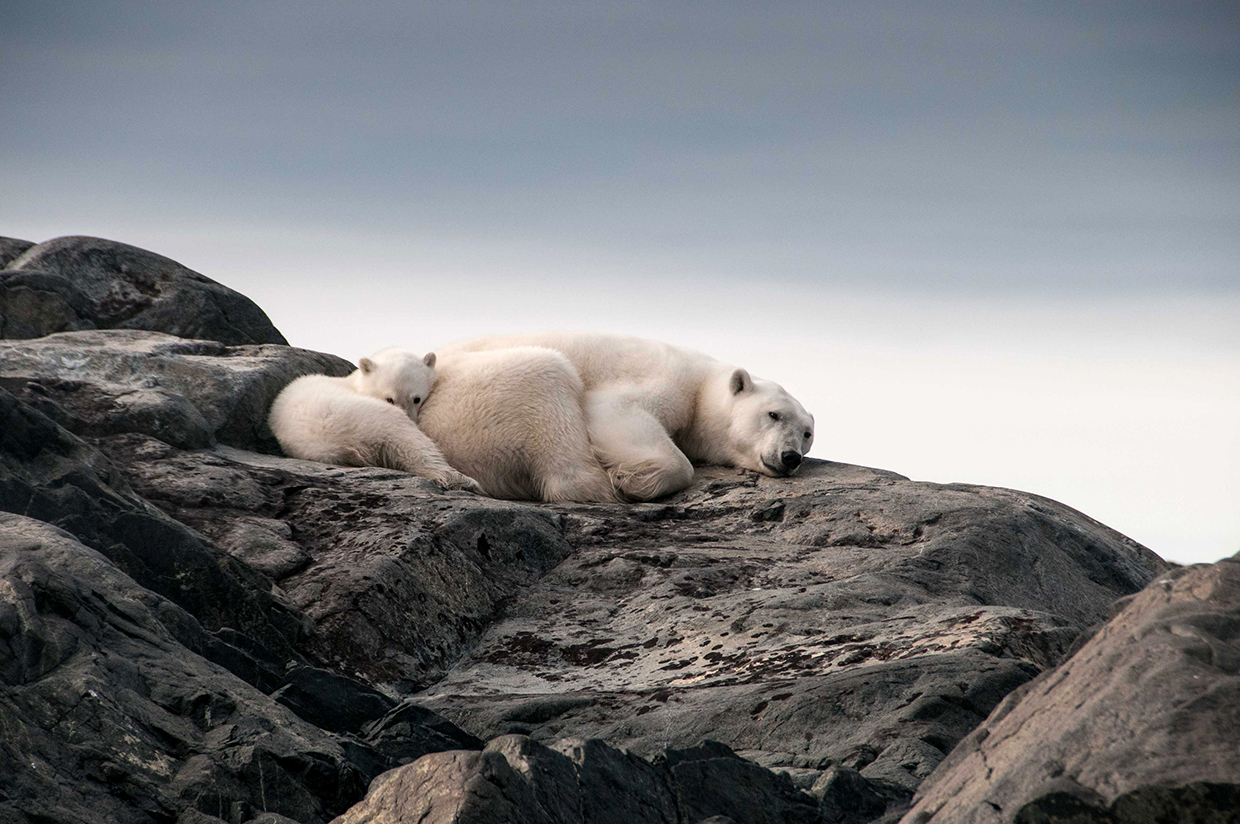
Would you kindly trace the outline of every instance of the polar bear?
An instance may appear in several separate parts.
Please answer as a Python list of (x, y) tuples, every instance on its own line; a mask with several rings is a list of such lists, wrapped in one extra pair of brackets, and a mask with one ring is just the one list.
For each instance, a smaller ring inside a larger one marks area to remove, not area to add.
[(423, 357), (395, 347), (359, 360), (359, 368), (343, 378), (309, 374), (295, 379), (281, 391), (270, 408), (268, 423), (285, 453), (292, 457), (348, 466), (380, 466), (406, 471), (437, 482), (445, 487), (481, 491), (476, 481), (451, 467), (435, 443), (420, 430), (415, 422), (436, 381), (434, 351)]
[[(598, 467), (606, 474), (615, 495), (627, 500), (651, 500), (685, 488), (692, 481), (694, 464), (738, 466), (772, 476), (787, 476), (795, 472), (814, 441), (814, 418), (783, 387), (695, 351), (641, 338), (585, 333), (549, 332), (470, 340), (439, 349), (441, 383), (423, 414), (423, 425), (454, 465), (468, 469), (491, 495), (549, 500), (607, 500), (598, 490)], [(494, 373), (499, 362), (511, 369), (519, 363), (532, 372), (522, 380), (496, 385)], [(486, 434), (499, 425), (506, 428), (503, 450)], [(513, 493), (545, 488), (553, 489), (558, 497)], [(524, 451), (519, 458), (510, 452), (518, 447)], [(509, 460), (493, 461), (502, 452)], [(462, 394), (467, 384), (472, 397)]]

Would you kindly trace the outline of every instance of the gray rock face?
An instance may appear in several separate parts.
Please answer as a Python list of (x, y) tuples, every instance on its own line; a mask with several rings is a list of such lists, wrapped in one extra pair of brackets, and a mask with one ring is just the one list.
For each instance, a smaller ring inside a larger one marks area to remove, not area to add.
[(1063, 665), (1012, 693), (981, 727), (969, 735), (922, 788), (906, 822), (1035, 822), (1240, 821), (1240, 613), (1240, 556), (1212, 565), (1178, 569), (1158, 579), (1137, 596), (1117, 606), (1122, 610)]
[[(241, 646), (264, 650), (264, 657), (280, 666), (292, 656), (296, 637), (303, 631), (301, 617), (272, 595), (265, 579), (206, 542), (200, 534), (164, 515), (135, 494), (111, 460), (0, 388), (0, 511), (19, 513), (62, 528), (86, 544), (105, 554), (119, 570), (185, 609), (210, 630), (229, 628), (235, 637), (247, 639)], [(261, 682), (263, 668), (244, 650), (237, 649), (238, 666), (254, 672), (254, 681)]]
[(1080, 630), (1104, 617), (1112, 600), (1139, 589), (1164, 566), (1153, 554), (1066, 507), (1030, 495), (989, 488), (916, 483), (887, 472), (810, 460), (795, 479), (773, 479), (719, 469), (704, 469), (692, 488), (660, 505), (562, 507), (575, 553), (516, 597), (449, 674), (422, 694), (426, 704), (482, 738), (516, 731), (546, 742), (567, 735), (593, 737), (650, 757), (665, 746), (686, 747), (708, 736), (722, 741), (761, 765), (778, 769), (820, 771), (836, 764), (856, 769), (892, 799), (907, 798), (944, 755), (1010, 691), (1056, 662)]
[[(1114, 596), (1137, 589), (1162, 566), (1152, 555), (1072, 511), (1027, 495), (976, 488), (940, 488), (854, 467), (811, 462), (804, 477), (783, 481), (706, 469), (698, 485), (670, 503), (638, 507), (520, 505), (440, 492), (424, 481), (384, 470), (336, 468), (228, 449), (183, 451), (139, 435), (98, 439), (143, 497), (245, 558), (298, 554), (298, 563), (267, 565), (282, 593), (315, 627), (302, 646), (314, 665), (362, 678), (390, 695), (409, 695), (484, 739), (520, 731), (548, 744), (568, 735), (601, 738), (647, 756), (719, 737), (761, 766), (793, 775), (807, 787), (832, 764), (860, 771), (863, 785), (850, 791), (895, 810), (936, 765), (1008, 692), (1056, 661), (1082, 626), (1102, 617)], [(814, 546), (814, 539), (840, 520), (854, 537), (859, 512), (915, 512), (936, 502), (939, 507), (871, 548)], [(755, 518), (777, 493), (765, 484), (789, 486), (786, 508), (807, 513), (791, 523)], [(986, 574), (967, 575), (980, 557), (954, 554), (973, 542), (981, 551), (993, 535)], [(1041, 596), (1034, 561), (1057, 575), (1050, 595)], [(1058, 604), (1074, 620), (1021, 606), (1042, 599)], [(1089, 574), (1098, 565), (1109, 565), (1109, 577)], [(953, 500), (966, 512), (942, 511)]]
[(183, 448), (202, 448), (220, 442), (246, 448), (278, 453), (278, 446), (266, 423), (267, 409), (281, 389), (298, 376), (315, 373), (344, 376), (354, 369), (347, 361), (327, 355), (280, 346), (226, 346), (210, 341), (189, 341), (161, 333), (121, 330), (103, 330), (55, 334), (29, 341), (0, 341), (0, 383), (71, 431), (85, 437), (130, 432), (146, 434)]
[(120, 328), (159, 331), (185, 338), (212, 340), (229, 345), (287, 343), (262, 310), (246, 297), (170, 259), (136, 247), (98, 238), (70, 235), (23, 248), (24, 241), (3, 239), (0, 249), (0, 338), (33, 338), (57, 332), (99, 328)]
[(0, 820), (22, 822), (167, 822), (196, 809), (236, 823), (261, 810), (276, 810), (304, 824), (326, 820), (359, 798), (371, 776), (429, 752), (481, 744), (423, 708), (405, 708), (353, 679), (310, 666), (299, 649), (313, 625), (274, 590), (269, 580), (137, 497), (107, 457), (0, 389), (0, 709)]
[(35, 245), (33, 242), (14, 238), (4, 237), (0, 237), (0, 269), (2, 269), (28, 249)]
[[(237, 558), (259, 558), (286, 601), (305, 615), (314, 628), (301, 647), (319, 665), (363, 679), (398, 697), (437, 681), (494, 617), (500, 605), (572, 552), (556, 513), (461, 493), (445, 493), (429, 481), (382, 468), (353, 470), (223, 448), (210, 452), (187, 452), (139, 435), (99, 439), (103, 451), (124, 464), (132, 485), (145, 499), (224, 546)], [(303, 561), (280, 566), (291, 550)]]
[(425, 756), (417, 762), (382, 775), (372, 785), (366, 798), (336, 820), (335, 824), (395, 824), (399, 822), (527, 822), (531, 824), (684, 824), (708, 821), (742, 824), (816, 824), (820, 821), (815, 801), (794, 789), (788, 779), (741, 759), (717, 741), (687, 750), (665, 750), (653, 764), (598, 740), (566, 739), (550, 749), (518, 734), (495, 738), (480, 752), (446, 752)]
[(256, 689), (190, 651), (178, 640), (189, 634), (207, 635), (192, 617), (168, 601), (140, 587), (99, 554), (45, 523), (0, 513), (0, 681), (0, 726), (0, 820), (17, 821), (106, 823), (173, 821), (182, 810), (195, 809), (231, 820), (267, 809), (302, 822), (321, 822), (346, 808), (370, 778), (346, 757), (345, 742), (307, 724)]

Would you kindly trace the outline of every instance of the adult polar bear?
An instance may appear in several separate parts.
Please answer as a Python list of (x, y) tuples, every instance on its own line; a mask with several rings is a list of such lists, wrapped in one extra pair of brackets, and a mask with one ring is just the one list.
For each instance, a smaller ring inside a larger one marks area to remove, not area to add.
[(476, 339), (437, 349), (438, 382), (418, 420), (456, 468), (478, 480), (487, 493), (500, 497), (551, 500), (616, 500), (650, 500), (685, 488), (692, 480), (694, 463), (738, 466), (776, 477), (794, 473), (813, 441), (813, 417), (782, 387), (700, 353), (656, 341), (614, 335), (550, 332)]

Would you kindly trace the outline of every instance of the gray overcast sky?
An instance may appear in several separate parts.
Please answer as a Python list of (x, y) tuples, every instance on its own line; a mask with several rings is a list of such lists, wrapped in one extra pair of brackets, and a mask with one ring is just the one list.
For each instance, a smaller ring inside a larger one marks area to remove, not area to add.
[(818, 416), (815, 456), (880, 466), (928, 480), (978, 482), (1032, 490), (1071, 504), (1175, 560), (1213, 560), (1240, 548), (1240, 12), (1234, 2), (927, 2), (701, 3), (115, 2), (111, 0), (0, 0), (1, 233), (37, 241), (71, 233), (104, 236), (163, 253), (256, 299), (294, 344), (356, 358), (388, 344), (422, 349), (476, 334), (563, 326), (644, 334), (696, 347), (785, 384)]
[(225, 215), (240, 223), (527, 240), (659, 258), (686, 272), (939, 288), (1240, 289), (1240, 13), (1234, 3), (533, 3), (91, 2), (1, 2), (0, 97), (8, 124), (2, 143), (6, 196), (0, 215), (186, 226)]

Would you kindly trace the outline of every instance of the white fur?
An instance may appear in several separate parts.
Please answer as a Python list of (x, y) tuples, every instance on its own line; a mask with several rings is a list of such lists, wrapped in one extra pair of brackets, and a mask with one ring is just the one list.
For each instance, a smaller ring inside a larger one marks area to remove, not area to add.
[(485, 494), (503, 498), (552, 501), (616, 501), (610, 478), (593, 456), (582, 410), (584, 386), (571, 364), (562, 354), (540, 347), (517, 347), (489, 352), (457, 352), (439, 357), (438, 383), (418, 419), (422, 429), (438, 444), (451, 463), (478, 480)]
[(359, 368), (343, 379), (320, 375), (305, 375), (293, 381), (274, 399), (269, 415), (269, 424), (284, 452), (292, 457), (348, 466), (380, 466), (406, 471), (434, 481), (446, 487), (480, 491), (476, 481), (451, 467), (435, 443), (414, 423), (436, 381), (434, 352), (422, 358), (404, 350), (388, 349), (359, 361)]
[[(782, 387), (700, 353), (651, 340), (584, 333), (543, 333), (473, 340), (440, 349), (440, 383), (425, 412), (444, 408), (431, 421), (424, 416), (423, 427), (444, 449), (450, 461), (474, 475), (490, 495), (558, 500), (536, 490), (549, 488), (573, 500), (601, 500), (594, 486), (599, 464), (620, 496), (630, 500), (650, 500), (685, 488), (692, 480), (694, 463), (739, 466), (770, 475), (790, 475), (813, 443), (813, 417)], [(563, 484), (564, 474), (591, 479), (584, 495), (576, 482)], [(529, 372), (518, 379), (503, 380), (504, 373), (518, 367)], [(590, 452), (582, 444), (583, 430)], [(502, 427), (503, 438), (493, 436)]]

